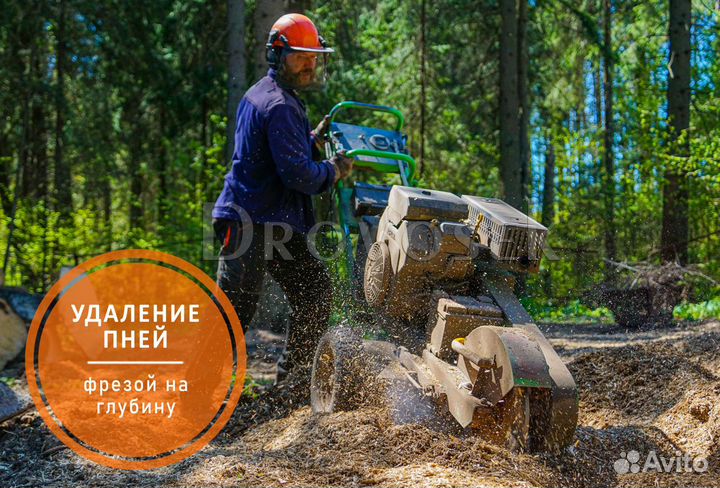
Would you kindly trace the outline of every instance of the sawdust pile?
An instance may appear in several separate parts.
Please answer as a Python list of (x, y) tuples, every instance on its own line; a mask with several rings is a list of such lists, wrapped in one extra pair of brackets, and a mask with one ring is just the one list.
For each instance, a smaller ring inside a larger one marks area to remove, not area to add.
[(427, 486), (474, 486), (480, 478), (485, 485), (500, 486), (511, 478), (516, 486), (549, 485), (556, 478), (552, 470), (535, 461), (531, 456), (508, 456), (503, 450), (473, 438), (461, 438), (437, 432), (423, 425), (411, 424), (395, 425), (386, 409), (370, 408), (355, 412), (339, 413), (314, 417), (307, 406), (284, 419), (270, 422), (248, 433), (241, 441), (247, 452), (244, 462), (228, 468), (224, 475), (246, 484), (267, 486), (287, 482), (294, 485), (339, 486), (356, 485), (413, 486), (420, 484)]
[[(680, 340), (652, 340), (644, 344), (601, 349), (580, 355), (569, 365), (580, 389), (580, 422), (574, 446), (560, 454), (513, 454), (474, 438), (443, 433), (421, 424), (396, 425), (389, 410), (376, 408), (314, 417), (307, 406), (297, 410), (288, 417), (265, 423), (251, 430), (235, 442), (245, 453), (237, 463), (226, 468), (222, 477), (246, 485), (281, 486), (287, 483), (291, 485), (469, 486), (720, 486), (720, 331), (700, 327), (697, 333)], [(668, 460), (686, 454), (707, 459), (710, 468), (704, 473), (617, 473), (613, 464), (633, 449), (644, 457), (652, 451)]]
[(638, 425), (658, 429), (683, 453), (717, 459), (720, 447), (720, 333), (715, 332), (695, 335), (679, 341), (674, 340), (624, 347), (587, 354), (576, 359), (570, 366), (581, 390), (580, 423), (597, 428), (608, 428), (613, 425)]
[[(1, 470), (6, 458), (0, 461), (0, 486), (68, 486), (81, 479), (94, 486), (140, 485), (149, 486), (382, 486), (393, 487), (438, 486), (634, 487), (657, 486), (720, 486), (720, 322), (693, 325), (678, 336), (671, 330), (629, 334), (610, 347), (606, 337), (599, 337), (595, 347), (583, 336), (580, 353), (566, 356), (580, 390), (580, 418), (575, 444), (560, 454), (511, 453), (470, 436), (441, 431), (421, 420), (399, 423), (391, 408), (367, 408), (354, 412), (313, 416), (300, 381), (282, 389), (271, 389), (252, 402), (244, 402), (219, 438), (197, 455), (177, 465), (147, 473), (127, 473), (110, 470), (85, 462), (67, 450), (54, 451), (47, 435), (41, 448), (21, 426), (44, 429), (38, 419), (24, 417), (3, 429), (13, 433), (0, 440), (0, 453), (16, 455), (27, 440), (39, 450), (25, 453), (23, 478), (11, 476)], [(619, 473), (614, 468), (634, 451), (640, 454), (640, 467), (649, 453), (676, 462), (671, 472)], [(681, 472), (678, 455), (706, 458), (709, 467), (705, 473)], [(551, 340), (572, 351), (573, 334)], [(40, 473), (44, 473), (52, 482), (41, 483)]]

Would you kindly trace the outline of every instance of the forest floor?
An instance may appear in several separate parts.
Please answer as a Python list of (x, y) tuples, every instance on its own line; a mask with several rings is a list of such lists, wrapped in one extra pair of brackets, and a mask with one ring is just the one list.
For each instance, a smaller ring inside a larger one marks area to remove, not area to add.
[[(260, 387), (258, 398), (243, 400), (223, 432), (198, 454), (174, 466), (143, 472), (120, 471), (95, 465), (66, 448), (48, 431), (35, 409), (0, 425), (0, 486), (8, 488), (90, 486), (281, 486), (491, 486), (577, 487), (720, 486), (720, 321), (706, 322), (630, 332), (608, 325), (545, 325), (541, 327), (569, 367), (580, 389), (579, 423), (574, 444), (560, 454), (512, 453), (472, 437), (441, 431), (418, 418), (400, 423), (387, 408), (368, 408), (348, 413), (314, 416), (307, 403), (307, 394), (288, 384), (284, 388)], [(248, 333), (249, 372), (261, 385), (273, 376), (273, 359), (280, 349), (280, 338), (262, 330)], [(644, 472), (620, 474), (615, 469), (631, 451), (638, 451), (640, 469), (653, 451), (659, 460), (675, 460), (670, 472)], [(706, 473), (677, 472), (677, 455), (707, 460)], [(24, 388), (20, 364), (16, 364), (18, 379), (13, 388)], [(2, 374), (14, 374), (12, 367)]]

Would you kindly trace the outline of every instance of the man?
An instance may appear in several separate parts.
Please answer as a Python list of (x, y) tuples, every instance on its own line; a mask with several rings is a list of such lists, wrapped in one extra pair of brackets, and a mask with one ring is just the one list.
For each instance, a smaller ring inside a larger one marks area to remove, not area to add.
[(321, 162), (319, 147), (327, 130), (327, 116), (312, 132), (299, 93), (322, 82), (318, 57), (332, 53), (309, 18), (299, 14), (289, 14), (281, 17), (272, 27), (266, 47), (270, 68), (266, 76), (249, 89), (239, 104), (232, 166), (212, 213), (215, 232), (222, 243), (217, 280), (218, 284), (234, 305), (242, 325), (246, 329), (256, 310), (266, 269), (284, 290), (292, 309), (285, 351), (278, 365), (278, 381), (282, 381), (289, 371), (298, 367), (304, 370), (311, 364), (317, 342), (327, 326), (332, 298), (330, 278), (324, 265), (309, 252), (307, 233), (314, 224), (311, 195), (325, 192), (352, 171), (352, 160), (340, 155)]

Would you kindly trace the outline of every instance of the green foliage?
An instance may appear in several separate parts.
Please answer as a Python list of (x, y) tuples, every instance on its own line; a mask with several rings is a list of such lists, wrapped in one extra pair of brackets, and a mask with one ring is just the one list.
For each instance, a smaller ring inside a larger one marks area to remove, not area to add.
[(713, 318), (720, 318), (720, 296), (707, 301), (698, 303), (687, 303), (676, 306), (673, 313), (674, 318), (681, 320), (703, 320)]
[[(64, 32), (60, 29), (59, 2), (9, 0), (0, 11), (0, 252), (4, 257), (14, 216), (6, 283), (42, 293), (57, 279), (60, 269), (112, 249), (147, 248), (167, 251), (194, 263), (212, 276), (216, 266), (209, 217), (202, 210), (218, 196), (228, 166), (224, 158), (227, 89), (226, 2), (219, 0), (97, 1), (63, 0), (67, 12)], [(417, 0), (371, 0), (364, 2), (317, 0), (307, 12), (336, 51), (330, 61), (330, 80), (325, 92), (305, 94), (312, 124), (341, 99), (393, 105), (405, 113), (410, 152), (418, 158), (424, 145), (421, 185), (461, 193), (499, 197), (498, 74), (500, 16), (497, 1), (444, 0), (426, 2), (425, 77), (421, 79), (420, 4)], [(690, 262), (703, 263), (703, 273), (720, 278), (720, 221), (717, 217), (720, 190), (720, 19), (716, 8), (694, 3), (691, 128), (674, 141), (668, 136), (666, 111), (668, 3), (664, 1), (613, 2), (612, 54), (615, 64), (614, 105), (616, 174), (612, 175), (618, 261), (659, 261), (665, 170), (680, 169), (689, 174)], [(602, 181), (603, 99), (602, 3), (597, 0), (529, 2), (530, 128), (532, 147), (531, 215), (541, 220), (545, 163), (550, 153), (556, 156), (549, 244), (556, 259), (544, 259), (540, 275), (528, 278), (529, 306), (536, 318), (555, 320), (576, 317), (608, 319), (606, 313), (584, 309), (574, 299), (603, 279), (605, 218)], [(56, 116), (62, 115), (62, 161), (70, 167), (70, 181), (56, 181)], [(327, 262), (336, 271), (336, 310), (345, 310), (347, 273), (341, 259)], [(57, 48), (61, 39), (67, 47), (63, 87), (57, 72)], [(246, 39), (253, 38), (255, 0), (247, 0)], [(679, 159), (673, 149), (682, 140), (690, 141), (690, 156)], [(57, 203), (66, 185), (72, 192), (71, 208)], [(421, 133), (421, 86), (425, 86), (425, 120)], [(360, 117), (354, 122), (380, 124), (386, 121)]]
[(259, 382), (249, 374), (246, 374), (244, 386), (241, 395), (247, 397), (254, 400), (254, 399), (258, 398), (260, 389), (264, 386), (265, 382)]
[(560, 304), (555, 301), (547, 301), (524, 297), (520, 301), (535, 321), (568, 324), (576, 324), (592, 322), (597, 322), (609, 324), (614, 323), (614, 318), (611, 311), (603, 307), (595, 309), (590, 308), (584, 305), (578, 300), (572, 300), (564, 304)]

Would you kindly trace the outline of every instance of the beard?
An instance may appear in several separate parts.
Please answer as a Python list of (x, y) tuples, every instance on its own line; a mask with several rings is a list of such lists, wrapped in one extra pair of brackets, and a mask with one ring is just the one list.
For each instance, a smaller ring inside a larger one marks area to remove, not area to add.
[(318, 82), (316, 70), (306, 70), (293, 73), (288, 71), (284, 63), (277, 69), (277, 81), (282, 87), (292, 89), (297, 91), (310, 90), (318, 88), (320, 84)]

